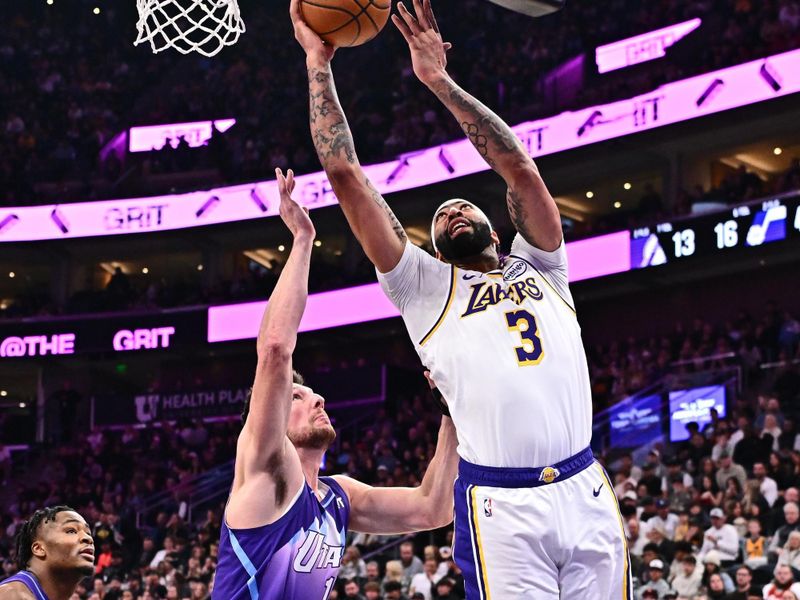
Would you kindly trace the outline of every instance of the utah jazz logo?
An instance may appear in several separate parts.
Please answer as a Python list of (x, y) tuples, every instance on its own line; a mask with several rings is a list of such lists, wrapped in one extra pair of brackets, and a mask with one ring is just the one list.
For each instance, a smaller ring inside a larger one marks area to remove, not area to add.
[(297, 552), (294, 560), (293, 567), (296, 572), (305, 573), (310, 573), (312, 569), (339, 568), (342, 560), (344, 547), (325, 543), (325, 536), (318, 532), (310, 531), (307, 536), (304, 542)]
[(507, 299), (519, 305), (527, 298), (535, 300), (541, 300), (543, 295), (534, 278), (530, 276), (524, 280), (505, 285), (499, 282), (483, 282), (471, 286), (472, 290), (467, 309), (461, 316), (465, 317), (477, 313), (485, 311), (488, 307), (493, 306)]
[(552, 467), (547, 467), (542, 470), (540, 475), (539, 480), (547, 484), (551, 483), (560, 476), (560, 471)]

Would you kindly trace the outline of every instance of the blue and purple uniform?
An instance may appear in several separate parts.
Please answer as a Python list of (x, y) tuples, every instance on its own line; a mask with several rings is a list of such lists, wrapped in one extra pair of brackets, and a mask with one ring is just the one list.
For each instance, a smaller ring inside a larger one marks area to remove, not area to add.
[(212, 596), (212, 600), (326, 600), (336, 580), (344, 550), (350, 510), (349, 499), (343, 489), (331, 477), (320, 477), (320, 488), (325, 494), (321, 502), (306, 482), (287, 510), (275, 523), (248, 529), (231, 529), (223, 522), (220, 539), (219, 558)]
[(37, 600), (49, 600), (35, 575), (29, 571), (24, 570), (0, 582), (0, 586), (1, 586), (15, 582), (19, 582), (25, 585)]

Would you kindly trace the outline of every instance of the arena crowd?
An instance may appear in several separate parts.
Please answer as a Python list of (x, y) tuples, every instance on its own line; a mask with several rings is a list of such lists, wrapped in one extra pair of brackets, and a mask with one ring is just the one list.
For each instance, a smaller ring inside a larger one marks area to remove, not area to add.
[[(273, 5), (247, 0), (240, 1), (249, 30), (239, 43), (212, 60), (161, 53), (155, 57), (145, 48), (132, 46), (136, 16), (132, 5), (107, 6), (96, 16), (86, 1), (66, 6), (22, 2), (9, 14), (0, 53), (0, 84), (6, 92), (0, 111), (0, 204), (8, 206), (156, 194), (181, 186), (174, 182), (141, 184), (142, 176), (213, 169), (216, 184), (271, 178), (275, 167), (292, 167), (300, 173), (319, 170), (306, 122), (307, 92), (301, 54), (292, 42), (289, 19), (276, 19)], [(574, 0), (569, 10), (546, 19), (544, 27), (481, 0), (438, 0), (437, 9), (446, 38), (454, 44), (449, 68), (457, 79), (512, 124), (639, 94), (671, 81), (795, 48), (800, 44), (800, 3), (796, 0), (660, 0), (632, 9), (628, 2), (617, 0), (599, 5), (589, 0)], [(369, 162), (394, 157), (403, 152), (460, 138), (459, 126), (414, 80), (402, 38), (391, 30), (372, 42), (371, 52), (340, 52), (336, 65), (337, 79), (363, 159)], [(235, 117), (238, 125), (201, 152), (184, 149), (146, 155), (143, 161), (125, 165), (117, 159), (100, 160), (100, 150), (118, 133), (133, 125), (180, 122)], [(591, 73), (595, 47), (696, 17), (703, 18), (702, 41), (683, 54), (604, 76)], [(544, 76), (566, 61), (580, 55), (586, 55), (587, 74), (577, 93), (552, 99), (542, 85)], [(360, 73), (371, 72), (371, 86), (360, 86)]]

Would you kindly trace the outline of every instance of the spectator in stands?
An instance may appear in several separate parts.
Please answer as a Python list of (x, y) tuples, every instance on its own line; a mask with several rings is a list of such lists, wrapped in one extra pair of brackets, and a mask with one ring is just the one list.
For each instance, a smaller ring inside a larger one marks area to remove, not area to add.
[(366, 572), (365, 579), (365, 583), (374, 582), (378, 583), (380, 588), (381, 579), (380, 574), (380, 567), (377, 561), (371, 561), (366, 563), (365, 568)]
[(735, 583), (736, 587), (734, 591), (727, 596), (728, 600), (749, 600), (750, 596), (756, 595), (761, 598), (761, 591), (752, 585), (753, 577), (752, 571), (747, 565), (742, 565), (737, 568), (735, 575)]
[(667, 539), (673, 540), (675, 536), (675, 530), (678, 524), (679, 520), (678, 516), (671, 511), (671, 503), (669, 499), (665, 498), (659, 498), (656, 502), (656, 516), (650, 518), (647, 522), (648, 530), (658, 525)]
[(423, 572), (413, 576), (409, 587), (409, 595), (413, 595), (416, 593), (421, 593), (424, 600), (432, 600), (436, 582), (441, 578), (437, 576), (438, 562), (434, 559), (426, 559), (423, 565)]
[(692, 554), (688, 554), (683, 559), (678, 571), (671, 574), (671, 579), (670, 584), (672, 589), (682, 596), (691, 597), (698, 593), (702, 583), (703, 571), (697, 565), (697, 559)]
[(779, 555), (778, 564), (786, 564), (795, 570), (800, 570), (800, 531), (792, 531), (789, 535), (787, 541)]
[(384, 600), (408, 600), (408, 598), (403, 592), (403, 587), (401, 583), (397, 581), (389, 581), (384, 584)]
[(465, 597), (456, 593), (455, 588), (455, 583), (453, 579), (449, 577), (442, 577), (436, 584), (435, 588), (436, 594), (434, 597), (438, 600), (461, 600)]
[(647, 535), (648, 539), (655, 547), (655, 553), (668, 563), (673, 560), (675, 549), (675, 542), (668, 538), (662, 525), (658, 524), (650, 525), (651, 519), (647, 527)]
[(383, 581), (384, 589), (388, 582), (398, 582), (402, 584), (403, 578), (403, 566), (401, 560), (389, 560), (385, 566), (385, 573)]
[(639, 593), (639, 599), (644, 598), (645, 591), (655, 591), (657, 595), (656, 597), (660, 598), (671, 590), (669, 583), (664, 578), (664, 563), (659, 559), (653, 559), (648, 563), (649, 576), (648, 581), (641, 586)]
[(755, 569), (767, 565), (767, 540), (762, 534), (762, 526), (760, 521), (755, 518), (751, 518), (748, 522), (747, 527), (748, 531), (743, 540), (742, 554), (744, 559), (744, 564), (751, 569)]
[(339, 578), (346, 580), (356, 579), (360, 581), (366, 580), (367, 576), (367, 567), (365, 561), (361, 558), (361, 554), (356, 546), (349, 546), (346, 549), (342, 558), (339, 574)]
[(742, 465), (733, 462), (731, 454), (726, 451), (720, 452), (719, 466), (716, 475), (716, 481), (718, 488), (724, 490), (727, 486), (728, 479), (734, 477), (738, 481), (740, 489), (744, 488), (746, 484), (747, 476), (746, 472)]
[(768, 556), (773, 562), (778, 561), (783, 553), (791, 533), (800, 530), (800, 511), (796, 502), (788, 502), (783, 507), (783, 513), (785, 522), (775, 532), (768, 550)]
[(361, 593), (361, 587), (356, 579), (346, 579), (344, 582), (344, 598), (355, 600), (365, 600), (365, 597)]
[(704, 569), (702, 580), (703, 586), (708, 588), (711, 576), (717, 574), (723, 579), (725, 590), (732, 592), (735, 588), (733, 581), (727, 573), (721, 569), (721, 562), (719, 553), (715, 550), (712, 550), (707, 553), (703, 559)]
[(407, 592), (413, 577), (418, 574), (423, 573), (423, 564), (420, 558), (414, 554), (414, 550), (413, 543), (409, 542), (403, 542), (400, 546), (399, 550), (400, 554), (400, 560), (402, 564), (402, 580), (404, 593)]
[(794, 579), (792, 571), (788, 564), (778, 564), (774, 570), (774, 579), (763, 588), (763, 596), (764, 600), (782, 600), (784, 592), (789, 590), (794, 583)]
[(363, 588), (364, 594), (366, 600), (381, 600), (381, 588), (380, 584), (376, 581), (369, 581), (364, 584)]
[(753, 466), (753, 477), (757, 480), (759, 485), (758, 489), (770, 508), (774, 505), (778, 497), (778, 487), (775, 480), (768, 476), (767, 469), (763, 462), (756, 462)]
[(727, 594), (724, 581), (721, 574), (715, 573), (709, 577), (708, 586), (708, 598), (711, 600), (720, 600), (726, 598)]
[(710, 513), (710, 517), (712, 525), (704, 534), (704, 538), (703, 545), (698, 554), (701, 559), (704, 559), (709, 552), (715, 551), (722, 566), (730, 566), (737, 558), (739, 550), (739, 541), (738, 534), (734, 526), (726, 523), (724, 511), (720, 508), (713, 508)]

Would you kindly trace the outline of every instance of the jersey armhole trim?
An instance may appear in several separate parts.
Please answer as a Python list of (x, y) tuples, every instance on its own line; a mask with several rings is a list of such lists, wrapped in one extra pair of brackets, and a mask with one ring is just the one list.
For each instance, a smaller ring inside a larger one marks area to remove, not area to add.
[(575, 308), (569, 304), (549, 281), (547, 277), (531, 262), (525, 258), (517, 255), (508, 255), (510, 257), (516, 258), (523, 261), (530, 266), (538, 273), (541, 278), (559, 298), (564, 304), (573, 314), (573, 315), (577, 316)]
[(458, 268), (451, 264), (451, 277), (450, 286), (447, 299), (443, 309), (440, 315), (432, 327), (419, 343), (420, 346), (424, 345), (433, 335), (440, 326), (449, 310), (452, 304), (455, 295), (457, 274)]

